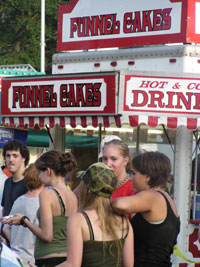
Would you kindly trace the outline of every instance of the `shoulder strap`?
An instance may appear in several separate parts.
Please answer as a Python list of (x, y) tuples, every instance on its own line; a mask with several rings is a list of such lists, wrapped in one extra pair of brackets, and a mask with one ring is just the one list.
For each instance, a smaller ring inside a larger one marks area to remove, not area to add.
[(173, 211), (169, 201), (167, 197), (166, 198), (165, 194), (160, 191), (156, 191), (158, 192), (165, 198), (167, 205), (168, 212), (171, 212), (175, 215)]
[(82, 214), (85, 218), (88, 225), (89, 230), (90, 234), (90, 240), (96, 240), (94, 238), (94, 234), (92, 226), (89, 218), (87, 214), (83, 211), (81, 211)]
[(61, 211), (63, 214), (64, 216), (65, 214), (65, 207), (64, 203), (60, 194), (56, 189), (52, 187), (51, 189), (53, 189), (57, 195), (59, 199), (59, 202), (61, 207)]

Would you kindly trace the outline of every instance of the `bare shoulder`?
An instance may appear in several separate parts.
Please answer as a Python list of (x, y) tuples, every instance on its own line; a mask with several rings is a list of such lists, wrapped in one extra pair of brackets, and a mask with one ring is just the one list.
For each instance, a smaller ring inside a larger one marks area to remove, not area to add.
[(69, 216), (68, 221), (68, 223), (76, 225), (76, 224), (80, 225), (85, 223), (85, 221), (84, 217), (81, 212), (76, 212)]
[(72, 191), (70, 191), (72, 190), (67, 188), (66, 191), (67, 195), (71, 198), (76, 199), (77, 198), (74, 192)]
[(50, 188), (45, 188), (40, 192), (39, 196), (42, 197), (47, 197), (48, 195), (48, 197), (52, 195), (53, 191), (54, 190), (50, 190)]

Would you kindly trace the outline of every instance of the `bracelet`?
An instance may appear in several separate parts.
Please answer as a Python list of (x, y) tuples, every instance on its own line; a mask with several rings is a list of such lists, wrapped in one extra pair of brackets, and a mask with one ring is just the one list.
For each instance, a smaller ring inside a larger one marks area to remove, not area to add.
[(25, 227), (27, 227), (27, 225), (25, 223), (25, 219), (29, 220), (30, 222), (30, 220), (27, 216), (23, 216), (20, 221), (20, 224)]

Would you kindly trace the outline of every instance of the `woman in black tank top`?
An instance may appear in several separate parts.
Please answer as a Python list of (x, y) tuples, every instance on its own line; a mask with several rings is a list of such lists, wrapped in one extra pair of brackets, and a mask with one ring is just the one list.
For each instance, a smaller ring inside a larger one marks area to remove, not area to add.
[(132, 217), (131, 222), (134, 232), (134, 240), (135, 262), (134, 267), (156, 267), (165, 266), (167, 267), (172, 265), (170, 257), (173, 252), (173, 248), (176, 243), (177, 237), (180, 230), (180, 222), (174, 201), (171, 198), (164, 190), (171, 171), (171, 166), (169, 158), (162, 153), (156, 152), (146, 152), (135, 157), (132, 161), (132, 170), (134, 173), (133, 182), (136, 195), (134, 196), (119, 198), (113, 201), (112, 205), (117, 214), (136, 213), (136, 215)]

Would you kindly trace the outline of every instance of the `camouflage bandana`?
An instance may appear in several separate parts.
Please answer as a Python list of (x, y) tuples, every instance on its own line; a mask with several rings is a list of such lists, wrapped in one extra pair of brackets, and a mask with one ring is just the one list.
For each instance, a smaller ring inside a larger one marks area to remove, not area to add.
[(116, 177), (115, 176), (111, 168), (110, 168), (106, 165), (103, 163), (99, 162), (91, 165), (87, 170), (83, 176), (82, 179), (87, 188), (88, 188), (94, 193), (105, 198), (109, 198), (111, 195), (117, 183)]

